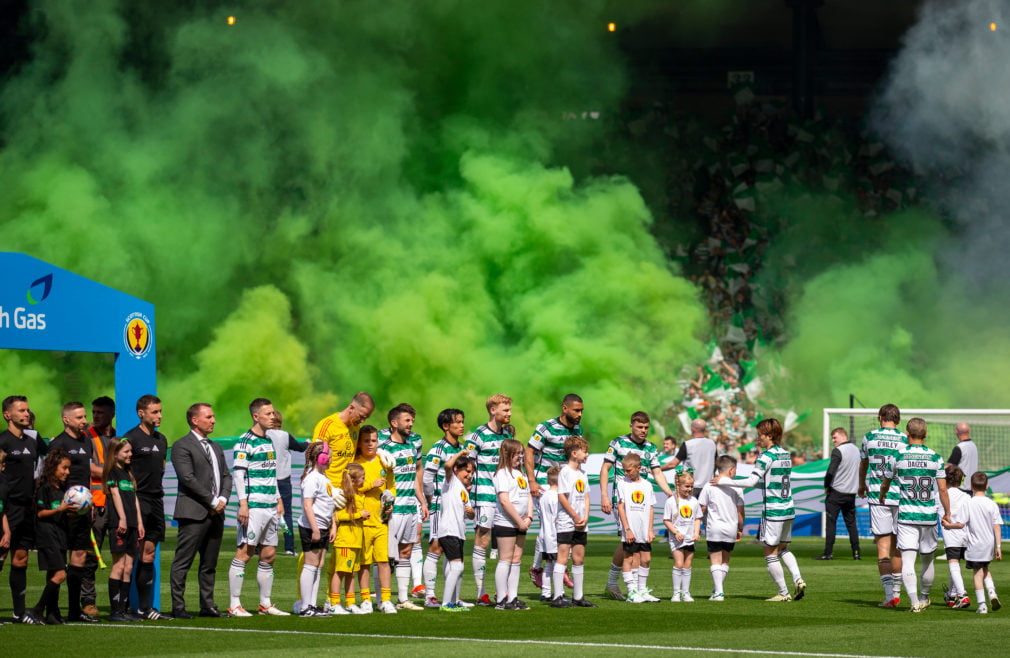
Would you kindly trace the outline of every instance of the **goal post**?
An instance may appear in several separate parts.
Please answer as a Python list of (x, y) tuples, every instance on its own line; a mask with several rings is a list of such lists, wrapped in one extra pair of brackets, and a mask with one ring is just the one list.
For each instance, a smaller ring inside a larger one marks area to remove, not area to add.
[[(1006, 470), (1010, 465), (1010, 409), (901, 409), (901, 421), (897, 427), (903, 431), (904, 425), (910, 418), (917, 417), (923, 418), (927, 425), (926, 445), (939, 453), (946, 462), (958, 440), (955, 434), (956, 424), (964, 422), (971, 427), (971, 437), (977, 448), (980, 469), (991, 474)], [(822, 437), (823, 457), (829, 458), (833, 447), (830, 434), (835, 427), (844, 427), (853, 443), (859, 446), (863, 435), (879, 426), (877, 409), (825, 408), (823, 412), (823, 433)], [(860, 537), (870, 537), (866, 509), (866, 500), (857, 498), (857, 518)], [(822, 513), (822, 537), (826, 528), (826, 514)]]

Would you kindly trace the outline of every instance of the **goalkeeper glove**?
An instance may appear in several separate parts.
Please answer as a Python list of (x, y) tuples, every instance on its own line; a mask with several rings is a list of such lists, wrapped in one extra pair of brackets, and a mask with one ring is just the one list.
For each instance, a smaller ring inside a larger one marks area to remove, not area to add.
[(393, 457), (389, 452), (381, 448), (377, 450), (377, 455), (383, 467), (387, 469), (392, 469), (395, 465), (395, 461)]

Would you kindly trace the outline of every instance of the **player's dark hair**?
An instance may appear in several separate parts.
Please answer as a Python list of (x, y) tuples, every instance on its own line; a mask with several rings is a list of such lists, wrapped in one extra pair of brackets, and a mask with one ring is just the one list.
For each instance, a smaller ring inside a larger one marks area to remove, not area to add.
[(137, 399), (136, 405), (136, 411), (143, 411), (153, 404), (160, 404), (161, 402), (160, 398), (152, 394), (146, 394)]
[(979, 491), (984, 492), (988, 487), (988, 477), (986, 473), (981, 471), (978, 471), (971, 475), (971, 488), (973, 492)]
[(631, 415), (630, 419), (630, 423), (651, 423), (650, 418), (647, 412), (643, 411), (636, 411)]
[(3, 399), (2, 406), (2, 411), (5, 412), (10, 411), (16, 402), (28, 402), (27, 396), (21, 395), (12, 395)]
[(958, 465), (948, 464), (945, 467), (945, 480), (948, 487), (959, 487), (962, 483), (964, 479), (964, 474)]
[(378, 431), (376, 427), (369, 424), (367, 424), (360, 427), (358, 433), (358, 439), (355, 448), (355, 457), (358, 457), (362, 455), (363, 440), (365, 437), (373, 435), (378, 436)]
[(49, 484), (57, 489), (64, 489), (63, 485), (56, 478), (56, 470), (63, 460), (71, 461), (67, 452), (61, 449), (57, 449), (49, 452), (46, 456), (43, 462), (41, 471), (35, 485), (35, 493), (34, 500), (37, 501), (39, 491), (43, 484)]
[(476, 471), (476, 461), (469, 457), (464, 457), (456, 460), (453, 464), (453, 473), (463, 470), (465, 468), (471, 468)]
[(401, 414), (406, 413), (413, 417), (417, 416), (416, 410), (413, 406), (407, 403), (400, 403), (388, 411), (387, 416), (387, 422), (391, 423), (396, 418)]
[(716, 458), (715, 463), (718, 472), (722, 473), (727, 471), (737, 464), (737, 459), (727, 453)]
[(782, 441), (783, 429), (779, 420), (775, 418), (767, 418), (760, 421), (756, 427), (757, 433), (769, 436), (774, 445), (779, 445)]
[(265, 406), (272, 405), (272, 403), (269, 399), (260, 397), (255, 399), (250, 403), (249, 408), (250, 414), (257, 414), (261, 408)]
[(900, 410), (895, 404), (885, 404), (879, 409), (878, 418), (881, 422), (891, 422), (897, 424), (900, 420)]
[(192, 427), (193, 427), (192, 421), (199, 412), (202, 407), (206, 407), (211, 408), (211, 405), (207, 403), (194, 403), (187, 409), (186, 416), (187, 423)]
[(465, 418), (465, 414), (462, 410), (453, 408), (447, 408), (438, 413), (437, 421), (440, 431), (445, 432), (447, 428), (455, 419), (458, 416)]
[(92, 407), (99, 407), (115, 412), (116, 406), (115, 401), (111, 397), (107, 396), (101, 396), (92, 400)]
[(927, 429), (926, 422), (923, 418), (914, 417), (907, 422), (906, 427), (906, 432), (909, 438), (918, 440), (927, 438)]
[(579, 395), (571, 393), (565, 396), (562, 401), (562, 406), (569, 406), (575, 403), (583, 403), (583, 399)]
[(499, 457), (495, 472), (496, 473), (501, 470), (504, 469), (511, 473), (513, 469), (512, 464), (515, 455), (523, 453), (523, 447), (522, 443), (514, 439), (507, 439), (501, 442), (499, 450)]
[[(106, 455), (103, 469), (102, 486), (106, 495), (110, 495), (110, 491), (109, 482), (112, 469), (118, 467), (117, 460), (118, 456), (126, 447), (132, 445), (127, 441), (120, 441), (113, 444)], [(136, 481), (129, 464), (123, 464), (121, 467), (128, 475), (135, 488), (136, 488)]]
[(85, 408), (83, 403), (79, 401), (71, 401), (64, 404), (61, 411), (62, 415), (66, 415), (68, 413), (77, 409), (83, 409)]

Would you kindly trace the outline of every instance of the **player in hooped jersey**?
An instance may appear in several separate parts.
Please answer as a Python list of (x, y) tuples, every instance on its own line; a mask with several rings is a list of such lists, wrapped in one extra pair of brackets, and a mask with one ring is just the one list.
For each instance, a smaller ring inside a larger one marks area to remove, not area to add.
[(898, 489), (891, 489), (881, 504), (879, 495), (885, 463), (895, 459), (901, 447), (908, 443), (907, 436), (896, 427), (900, 420), (900, 410), (895, 404), (884, 404), (878, 412), (879, 429), (872, 430), (863, 437), (860, 449), (860, 463), (858, 496), (867, 498), (870, 513), (871, 529), (877, 549), (879, 574), (884, 593), (884, 600), (879, 606), (893, 608), (899, 604), (902, 566), (900, 554), (896, 546), (896, 528), (899, 500)]
[(449, 408), (441, 411), (436, 419), (444, 436), (434, 444), (424, 459), (423, 484), (424, 496), (419, 498), (418, 502), (422, 517), (428, 515), (430, 542), (423, 566), (423, 573), (425, 589), (425, 607), (438, 608), (440, 605), (435, 595), (435, 587), (439, 561), (443, 551), (439, 541), (439, 523), (442, 493), (447, 474), (444, 466), (452, 457), (463, 450), (460, 440), (465, 432), (465, 420), (463, 412), (459, 409)]
[[(636, 454), (640, 457), (642, 478), (656, 484), (668, 496), (674, 495), (667, 482), (660, 465), (656, 446), (647, 440), (651, 419), (645, 411), (636, 411), (630, 417), (630, 433), (612, 439), (604, 456), (600, 476), (601, 509), (604, 514), (615, 512), (615, 519), (620, 527), (620, 521), (615, 510), (616, 495), (611, 496), (610, 483), (614, 481), (615, 493), (617, 479), (624, 476), (622, 461), (627, 454)], [(614, 553), (610, 567), (605, 594), (611, 598), (622, 601), (627, 599), (621, 592), (619, 583), (623, 575), (624, 550), (620, 542)], [(614, 468), (615, 477), (611, 481), (610, 468)]]
[[(763, 491), (763, 507), (760, 534), (768, 572), (778, 589), (778, 594), (766, 600), (776, 602), (786, 602), (803, 598), (806, 587), (794, 555), (789, 550), (791, 531), (795, 514), (791, 490), (791, 478), (792, 462), (789, 452), (781, 447), (783, 432), (781, 423), (776, 418), (766, 418), (758, 423), (756, 444), (763, 450), (749, 476), (742, 479), (733, 479), (720, 474), (710, 480), (713, 485), (727, 485), (741, 488), (760, 487)], [(782, 564), (786, 565), (794, 580), (794, 592), (790, 596), (786, 584)]]
[(505, 426), (509, 424), (511, 418), (512, 398), (503, 394), (494, 394), (485, 401), (489, 417), (488, 422), (480, 426), (469, 435), (464, 443), (464, 447), (476, 457), (477, 467), (475, 482), (475, 529), (474, 546), (472, 554), (472, 567), (476, 584), (478, 605), (489, 606), (494, 605), (484, 588), (486, 558), (497, 501), (493, 480), (499, 457), (500, 446), (504, 440), (514, 438)]
[(409, 600), (409, 589), (415, 557), (415, 550), (420, 553), (421, 523), (427, 519), (427, 509), (423, 518), (418, 503), (418, 492), (423, 491), (422, 436), (412, 431), (417, 411), (410, 404), (402, 403), (389, 410), (387, 417), (390, 427), (379, 431), (379, 447), (389, 453), (394, 461), (393, 471), (395, 480), (396, 495), (388, 525), (388, 553), (395, 568), (398, 592), (397, 609), (422, 610)]
[(541, 493), (547, 486), (547, 472), (552, 466), (563, 467), (566, 463), (564, 448), (565, 442), (570, 436), (582, 436), (582, 429), (580, 423), (584, 407), (582, 398), (575, 394), (567, 394), (562, 401), (561, 415), (540, 423), (529, 440), (525, 452), (525, 470), (530, 479), (530, 492), (540, 521), (541, 533), (537, 536), (530, 575), (536, 587), (543, 587), (543, 552), (551, 553), (554, 551), (546, 551), (542, 537), (545, 521), (540, 511), (539, 502)]

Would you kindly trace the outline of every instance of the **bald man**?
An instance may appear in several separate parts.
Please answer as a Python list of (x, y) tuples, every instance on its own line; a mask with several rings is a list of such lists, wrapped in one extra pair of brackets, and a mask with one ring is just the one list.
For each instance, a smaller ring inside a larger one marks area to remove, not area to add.
[(695, 486), (693, 493), (695, 497), (700, 496), (701, 488), (714, 476), (714, 467), (717, 454), (717, 447), (715, 442), (707, 436), (707, 422), (702, 419), (694, 419), (691, 424), (692, 437), (683, 442), (672, 462), (672, 468), (676, 468), (680, 463), (684, 463), (693, 470)]
[(972, 474), (978, 471), (978, 457), (977, 446), (970, 438), (970, 427), (966, 422), (956, 424), (955, 431), (958, 442), (952, 450), (948, 463), (959, 467), (965, 475), (959, 488), (971, 494), (971, 487), (970, 482)]

